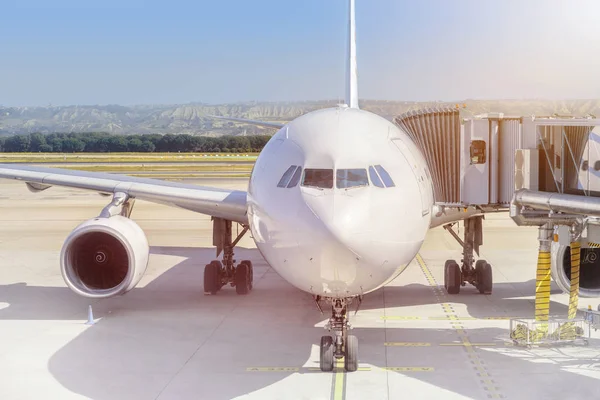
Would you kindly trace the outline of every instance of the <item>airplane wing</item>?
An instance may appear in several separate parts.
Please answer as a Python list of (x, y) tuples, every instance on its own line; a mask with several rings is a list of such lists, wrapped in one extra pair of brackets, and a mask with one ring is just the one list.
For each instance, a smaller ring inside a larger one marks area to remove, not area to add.
[(218, 116), (215, 116), (211, 115), (207, 117), (218, 119), (236, 122), (244, 123), (252, 125), (268, 127), (277, 128), (282, 128), (286, 125), (285, 124), (273, 122), (270, 122), (254, 120), (238, 118)]
[(246, 191), (229, 190), (144, 178), (139, 178), (115, 174), (99, 173), (32, 166), (8, 164), (0, 164), (0, 178), (19, 180), (25, 182), (31, 191), (41, 191), (53, 186), (59, 186), (94, 191), (105, 194), (121, 192), (126, 194), (133, 198), (182, 208), (196, 212), (241, 223), (248, 223), (246, 212)]

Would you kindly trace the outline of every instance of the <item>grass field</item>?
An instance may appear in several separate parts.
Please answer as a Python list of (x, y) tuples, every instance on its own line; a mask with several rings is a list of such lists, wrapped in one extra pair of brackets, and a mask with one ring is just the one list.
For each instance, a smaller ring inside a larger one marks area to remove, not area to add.
[(98, 172), (116, 172), (123, 173), (150, 172), (157, 173), (162, 172), (166, 173), (203, 172), (231, 172), (250, 173), (253, 166), (250, 164), (230, 164), (222, 163), (216, 164), (212, 163), (211, 165), (202, 165), (204, 164), (192, 165), (188, 164), (179, 166), (175, 165), (150, 164), (140, 165), (129, 165), (125, 164), (115, 165), (106, 164), (96, 165), (80, 165), (74, 164), (64, 165), (58, 165), (52, 166), (65, 169)]
[(255, 161), (259, 153), (67, 153), (0, 153), (0, 163), (66, 163), (78, 163), (113, 162), (117, 163), (122, 162), (168, 162), (172, 163), (177, 162), (204, 162), (208, 161), (213, 162), (240, 161)]
[(44, 153), (0, 153), (0, 163), (42, 163), (49, 167), (54, 167), (71, 170), (77, 170), (93, 172), (116, 173), (134, 176), (146, 177), (169, 180), (174, 180), (208, 178), (249, 178), (257, 153), (240, 154), (188, 153), (83, 153), (76, 154)]

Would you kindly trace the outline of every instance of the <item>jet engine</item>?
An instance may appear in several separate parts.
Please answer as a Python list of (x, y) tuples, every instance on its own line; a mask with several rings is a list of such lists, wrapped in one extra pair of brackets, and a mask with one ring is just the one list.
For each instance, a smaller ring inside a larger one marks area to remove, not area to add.
[[(581, 297), (600, 297), (600, 248), (587, 247), (582, 243), (580, 258), (580, 284), (579, 293)], [(565, 293), (569, 293), (570, 289), (571, 265), (570, 246), (562, 245), (553, 241), (551, 252), (551, 266), (552, 278)], [(592, 246), (595, 244), (589, 243), (588, 246)]]
[(85, 297), (98, 298), (105, 298), (125, 293), (135, 287), (145, 272), (149, 256), (149, 247), (147, 239), (142, 229), (133, 221), (121, 215), (116, 215), (109, 218), (101, 217), (91, 219), (77, 226), (66, 240), (61, 251), (60, 259), (63, 278), (69, 287), (76, 293)]

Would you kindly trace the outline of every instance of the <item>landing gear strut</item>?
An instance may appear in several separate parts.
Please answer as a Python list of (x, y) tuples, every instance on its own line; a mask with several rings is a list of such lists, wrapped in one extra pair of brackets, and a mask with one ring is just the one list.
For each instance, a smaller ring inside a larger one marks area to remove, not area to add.
[(444, 275), (444, 286), (449, 294), (459, 294), (461, 286), (464, 286), (469, 283), (476, 287), (481, 294), (491, 294), (493, 286), (492, 271), (491, 265), (484, 260), (480, 259), (475, 262), (474, 251), (479, 257), (479, 246), (483, 244), (483, 237), (482, 224), (483, 216), (478, 216), (464, 220), (464, 242), (452, 228), (454, 224), (445, 225), (444, 227), (458, 242), (463, 248), (463, 252), (462, 267), (454, 260), (447, 260), (445, 264)]
[(236, 266), (234, 256), (234, 247), (248, 230), (248, 226), (243, 226), (242, 231), (238, 233), (234, 241), (233, 236), (232, 221), (213, 217), (213, 243), (216, 247), (217, 258), (223, 252), (223, 260), (214, 260), (205, 266), (204, 271), (204, 293), (214, 295), (224, 286), (229, 285), (236, 288), (236, 293), (242, 295), (249, 293), (253, 286), (253, 266), (251, 260), (243, 260)]
[[(346, 371), (351, 372), (358, 370), (358, 340), (356, 336), (347, 334), (351, 327), (347, 316), (348, 306), (352, 301), (352, 298), (339, 299), (339, 298), (334, 299), (328, 298), (327, 300), (331, 305), (332, 314), (329, 321), (325, 327), (328, 331), (333, 332), (333, 336), (322, 336), (320, 346), (320, 369), (325, 372), (332, 371), (334, 366), (334, 360), (344, 358), (344, 367)], [(319, 298), (316, 298), (318, 307)]]

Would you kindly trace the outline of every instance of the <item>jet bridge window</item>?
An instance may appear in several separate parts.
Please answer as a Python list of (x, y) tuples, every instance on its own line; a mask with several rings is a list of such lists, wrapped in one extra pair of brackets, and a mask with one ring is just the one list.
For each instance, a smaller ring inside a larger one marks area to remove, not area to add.
[(284, 188), (288, 185), (292, 176), (298, 167), (295, 165), (291, 165), (285, 172), (279, 182), (277, 186), (277, 187)]
[(369, 166), (369, 174), (372, 182), (374, 186), (382, 188), (387, 187), (387, 188), (396, 186), (395, 185), (391, 177), (387, 171), (380, 165)]
[(470, 154), (471, 164), (485, 164), (486, 160), (486, 142), (482, 140), (472, 140), (470, 147)]
[(346, 189), (363, 186), (368, 186), (369, 183), (366, 169), (337, 169), (336, 172), (336, 185), (338, 189)]
[(305, 169), (303, 181), (301, 186), (313, 187), (325, 189), (329, 189), (333, 188), (333, 169)]

